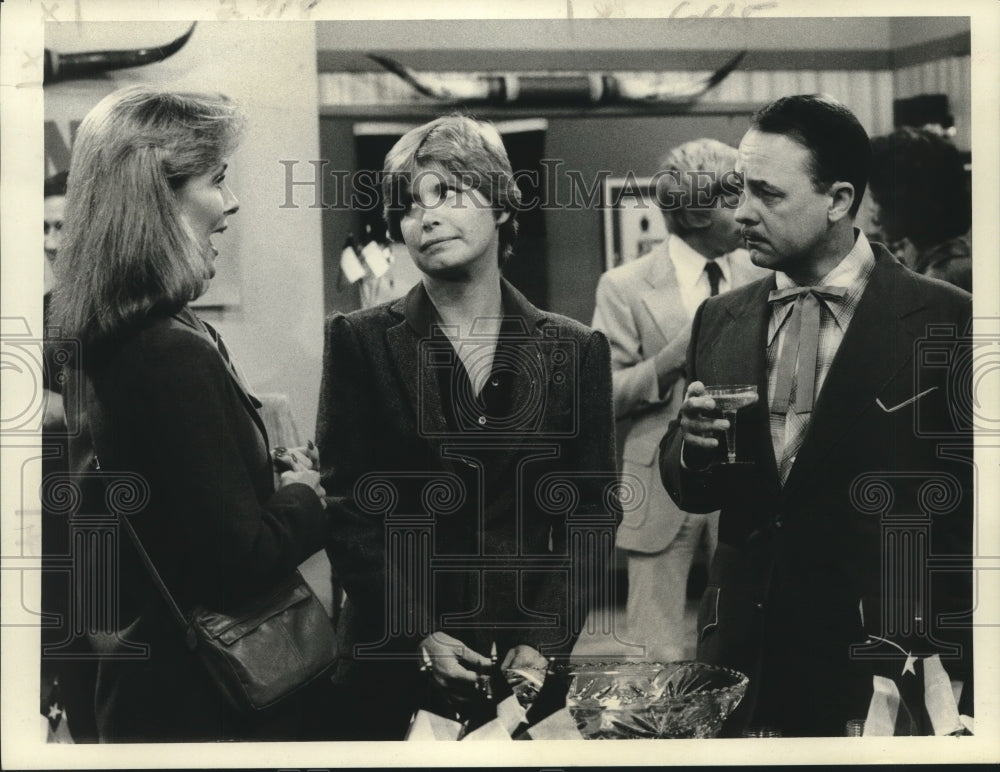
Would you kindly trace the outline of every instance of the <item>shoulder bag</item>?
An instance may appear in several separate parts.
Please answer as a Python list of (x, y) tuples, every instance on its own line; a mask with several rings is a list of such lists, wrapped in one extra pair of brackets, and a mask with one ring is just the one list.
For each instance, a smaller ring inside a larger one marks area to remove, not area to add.
[[(337, 647), (335, 632), (326, 611), (297, 569), (278, 585), (225, 613), (197, 606), (187, 615), (182, 612), (157, 571), (127, 516), (120, 514), (119, 519), (149, 574), (183, 633), (186, 646), (198, 655), (208, 674), (227, 703), (241, 713), (253, 713), (273, 706), (324, 675), (336, 661)], [(92, 387), (87, 379), (88, 424), (95, 467), (100, 468), (92, 421), (101, 419), (93, 408)]]

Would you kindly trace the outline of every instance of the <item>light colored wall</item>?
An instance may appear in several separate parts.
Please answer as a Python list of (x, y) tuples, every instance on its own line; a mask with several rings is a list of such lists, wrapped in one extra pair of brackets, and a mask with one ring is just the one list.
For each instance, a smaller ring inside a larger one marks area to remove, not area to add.
[[(258, 23), (233, 21), (199, 23), (186, 47), (163, 63), (119, 71), (106, 81), (68, 83), (45, 87), (47, 118), (63, 122), (69, 117), (80, 119), (80, 93), (92, 102), (117, 87), (141, 82), (177, 90), (221, 91), (242, 103), (249, 121), (244, 141), (231, 160), (228, 178), (242, 205), (225, 235), (216, 239), (222, 271), (231, 271), (239, 293), (237, 305), (199, 309), (199, 314), (218, 328), (256, 391), (287, 393), (297, 425), (304, 436), (312, 436), (321, 371), (323, 299), (321, 224), (317, 210), (306, 207), (313, 200), (308, 192), (298, 193), (301, 209), (280, 208), (285, 199), (285, 169), (278, 161), (319, 159), (315, 25), (311, 22)], [(64, 51), (161, 45), (182, 33), (188, 25), (182, 22), (51, 24), (46, 27), (46, 46)]]

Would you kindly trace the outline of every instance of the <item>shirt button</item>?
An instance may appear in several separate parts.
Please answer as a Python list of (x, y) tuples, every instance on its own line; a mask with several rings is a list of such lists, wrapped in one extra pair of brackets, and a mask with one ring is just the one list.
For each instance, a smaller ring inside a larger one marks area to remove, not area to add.
[(765, 604), (759, 601), (754, 604), (755, 611), (756, 610), (759, 612), (763, 612), (765, 609)]
[(774, 527), (777, 529), (781, 529), (783, 526), (783, 521), (780, 519), (776, 519), (774, 522)]
[(487, 422), (487, 418), (484, 416), (479, 416), (478, 421), (479, 425), (484, 426), (485, 426)]

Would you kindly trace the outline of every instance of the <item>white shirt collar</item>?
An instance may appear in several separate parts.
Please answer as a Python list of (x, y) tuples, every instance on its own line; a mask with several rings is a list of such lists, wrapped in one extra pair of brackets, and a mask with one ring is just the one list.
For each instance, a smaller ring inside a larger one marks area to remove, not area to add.
[[(683, 289), (691, 289), (696, 286), (704, 272), (707, 259), (675, 234), (670, 234), (668, 238), (668, 252), (675, 269), (678, 285)], [(731, 270), (729, 262), (729, 254), (717, 258), (715, 262), (721, 268), (723, 279), (731, 285)]]
[[(840, 330), (846, 331), (875, 264), (874, 253), (864, 233), (855, 227), (855, 244), (846, 256), (825, 276), (816, 285), (843, 287), (848, 291), (842, 302), (827, 304)], [(769, 327), (768, 344), (770, 346), (778, 331), (790, 314), (793, 304), (789, 303), (775, 307), (773, 311)], [(780, 290), (798, 286), (786, 273), (775, 271), (776, 288)]]

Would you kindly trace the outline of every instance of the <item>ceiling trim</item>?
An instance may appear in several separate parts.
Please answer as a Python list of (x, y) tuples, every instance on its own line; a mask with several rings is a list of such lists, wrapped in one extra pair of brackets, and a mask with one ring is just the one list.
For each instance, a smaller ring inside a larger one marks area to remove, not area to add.
[(971, 55), (971, 35), (967, 33), (959, 33), (944, 38), (901, 48), (892, 52), (893, 69), (898, 69), (923, 64), (930, 61)]
[[(543, 71), (670, 71), (714, 70), (738, 51), (708, 50), (556, 50), (550, 51), (528, 50), (484, 51), (471, 49), (397, 50), (377, 49), (378, 54), (398, 61), (414, 71), (524, 72)], [(893, 57), (891, 51), (877, 50), (750, 50), (738, 68), (747, 71), (801, 70), (887, 70), (893, 68)], [(384, 71), (381, 67), (358, 51), (319, 50), (317, 54), (318, 72), (361, 72)]]

